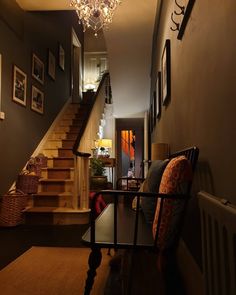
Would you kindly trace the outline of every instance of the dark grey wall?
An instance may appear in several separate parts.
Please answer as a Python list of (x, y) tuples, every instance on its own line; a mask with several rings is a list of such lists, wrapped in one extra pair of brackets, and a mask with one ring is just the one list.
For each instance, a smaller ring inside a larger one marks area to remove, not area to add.
[[(72, 49), (71, 32), (73, 26), (82, 45), (83, 45), (83, 33), (81, 27), (79, 27), (75, 13), (71, 12), (23, 12), (14, 1), (6, 1), (0, 0), (0, 52), (2, 55), (2, 109), (5, 113), (6, 117), (5, 121), (0, 121), (0, 186), (0, 194), (5, 193), (14, 180), (50, 126), (56, 116), (70, 96), (71, 90), (71, 53)], [(27, 74), (27, 103), (26, 107), (20, 105), (12, 101), (13, 75), (13, 65), (16, 65)], [(44, 114), (41, 115), (31, 110), (30, 105), (31, 91), (32, 84), (45, 93)], [(43, 85), (37, 82), (31, 75), (32, 53), (34, 53), (44, 62), (45, 70), (45, 80)], [(48, 48), (52, 51), (56, 58), (56, 77), (55, 81), (50, 78), (47, 73), (47, 66)], [(61, 43), (65, 50), (65, 71), (61, 70), (58, 65), (58, 43)]]
[(236, 139), (235, 134), (235, 126), (236, 94), (235, 79), (236, 57), (235, 52), (236, 40), (233, 36), (236, 29), (236, 2), (232, 0), (225, 1), (217, 0), (196, 0), (182, 40), (177, 40), (177, 33), (170, 30), (171, 23), (170, 19), (171, 13), (175, 8), (174, 2), (169, 0), (163, 1), (159, 30), (156, 32), (157, 36), (154, 48), (153, 61), (152, 90), (155, 86), (156, 72), (161, 69), (161, 55), (166, 38), (171, 40), (171, 99), (168, 105), (161, 108), (161, 116), (152, 135), (152, 142), (169, 142), (172, 151), (178, 150), (191, 145), (197, 145), (200, 149), (200, 157), (193, 190), (193, 197), (190, 203), (188, 216), (184, 233), (184, 238), (190, 250), (199, 264), (201, 263), (201, 246), (199, 216), (196, 197), (196, 193), (201, 190), (205, 190), (218, 196), (229, 200), (236, 204), (235, 173), (236, 155), (235, 150)]

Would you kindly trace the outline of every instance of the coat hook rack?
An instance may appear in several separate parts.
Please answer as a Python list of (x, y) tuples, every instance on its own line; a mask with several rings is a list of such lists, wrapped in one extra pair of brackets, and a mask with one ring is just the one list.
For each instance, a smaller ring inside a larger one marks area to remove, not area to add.
[(183, 3), (185, 3), (185, 5), (181, 5), (177, 2), (180, 0), (175, 0), (176, 9), (171, 14), (171, 20), (173, 24), (170, 28), (172, 31), (176, 31), (178, 32), (177, 39), (180, 40), (182, 39), (184, 32), (194, 4), (195, 2), (195, 0), (187, 0)]
[(176, 7), (177, 6), (180, 10), (180, 12), (175, 11), (173, 12), (177, 15), (184, 15), (185, 13), (185, 6), (180, 6), (182, 5), (178, 4), (177, 0), (175, 0)]
[(171, 14), (171, 19), (175, 26), (175, 28), (171, 27), (169, 28), (173, 31), (179, 31), (180, 25), (180, 23), (178, 23), (174, 20), (173, 11)]

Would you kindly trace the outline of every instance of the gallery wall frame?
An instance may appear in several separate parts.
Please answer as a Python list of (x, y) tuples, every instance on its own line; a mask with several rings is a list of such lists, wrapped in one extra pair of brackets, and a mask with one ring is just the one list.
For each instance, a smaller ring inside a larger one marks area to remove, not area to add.
[(32, 85), (31, 96), (31, 109), (36, 112), (40, 114), (43, 114), (44, 112), (44, 93), (36, 87), (37, 86)]
[(32, 55), (32, 76), (39, 82), (43, 85), (44, 83), (44, 64), (40, 58), (34, 53)]
[(156, 95), (156, 119), (159, 119), (161, 114), (161, 73), (159, 70), (157, 74), (156, 85), (156, 91), (155, 89)]
[(13, 101), (23, 106), (26, 106), (26, 102), (27, 84), (27, 77), (26, 73), (21, 70), (20, 68), (15, 65), (13, 65), (13, 98), (12, 96)]
[(162, 100), (162, 104), (165, 105), (167, 104), (170, 99), (171, 93), (171, 48), (170, 39), (167, 39), (164, 46), (161, 59), (161, 82)]
[(58, 49), (58, 64), (60, 68), (60, 69), (64, 71), (65, 69), (65, 51), (62, 45), (59, 42)]
[(54, 81), (56, 77), (55, 78), (56, 74), (56, 62), (54, 54), (50, 51), (52, 50), (48, 50), (48, 74)]

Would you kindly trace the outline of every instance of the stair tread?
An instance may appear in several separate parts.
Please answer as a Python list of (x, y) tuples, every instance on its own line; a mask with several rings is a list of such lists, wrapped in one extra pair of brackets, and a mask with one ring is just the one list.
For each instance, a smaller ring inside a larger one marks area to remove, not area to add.
[(42, 170), (56, 170), (54, 171), (61, 170), (74, 170), (74, 168), (72, 167), (46, 167), (41, 169)]
[(59, 179), (54, 178), (50, 179), (46, 178), (42, 178), (38, 181), (41, 182), (74, 182), (74, 179), (63, 179), (65, 178)]
[[(51, 159), (62, 159), (63, 161), (64, 159), (73, 159), (74, 158), (72, 155), (71, 157), (52, 157)], [(50, 159), (50, 158), (49, 158)]]
[(27, 207), (24, 211), (24, 212), (28, 212), (49, 213), (85, 213), (90, 212), (90, 209), (77, 209), (62, 207)]
[(31, 195), (34, 196), (41, 196), (43, 197), (46, 196), (44, 197), (49, 196), (72, 196), (72, 193), (68, 192), (60, 192), (62, 193), (56, 192), (41, 192)]

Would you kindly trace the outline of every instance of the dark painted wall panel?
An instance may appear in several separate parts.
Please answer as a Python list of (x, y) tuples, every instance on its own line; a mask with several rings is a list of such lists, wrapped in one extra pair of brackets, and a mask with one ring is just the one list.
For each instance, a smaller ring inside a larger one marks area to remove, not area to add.
[(162, 106), (160, 118), (152, 135), (152, 142), (165, 142), (170, 143), (172, 152), (191, 145), (197, 145), (200, 149), (200, 157), (193, 190), (193, 197), (190, 203), (184, 236), (185, 240), (196, 260), (201, 264), (201, 246), (199, 212), (196, 197), (196, 193), (201, 190), (205, 190), (218, 196), (229, 200), (236, 204), (235, 173), (236, 156), (235, 149), (235, 126), (236, 94), (235, 79), (236, 57), (235, 53), (236, 41), (233, 35), (236, 29), (235, 13), (236, 9), (236, 2), (232, 0), (228, 1), (213, 0), (207, 1), (200, 0), (195, 2), (193, 9), (182, 40), (177, 40), (177, 33), (170, 30), (171, 22), (170, 18), (175, 6), (171, 0), (164, 0), (162, 7), (161, 18), (154, 50), (152, 84), (152, 90), (155, 86), (156, 72), (161, 69), (161, 57), (164, 44), (166, 39), (171, 39), (171, 99), (167, 106)]
[[(6, 117), (5, 121), (0, 121), (0, 153), (1, 157), (0, 170), (0, 194), (5, 193), (16, 177), (50, 126), (56, 116), (70, 96), (71, 90), (71, 31), (73, 26), (77, 33), (80, 41), (83, 47), (83, 34), (82, 30), (78, 25), (77, 19), (74, 12), (23, 12), (13, 0), (9, 6), (9, 1), (2, 1), (0, 6), (1, 10), (0, 17), (0, 52), (2, 55), (2, 109), (5, 113)], [(27, 105), (24, 107), (12, 101), (13, 73), (13, 65), (16, 65), (27, 74)], [(32, 111), (30, 107), (31, 93), (32, 84), (45, 93), (44, 115)], [(33, 51), (44, 62), (45, 70), (45, 79), (43, 86), (31, 76), (32, 56)], [(56, 77), (55, 81), (51, 79), (47, 73), (47, 65), (48, 49), (50, 49), (55, 56), (56, 60)], [(59, 41), (65, 49), (65, 71), (61, 70), (58, 65), (58, 45)], [(19, 24), (23, 25), (23, 32), (21, 35), (19, 29)]]

